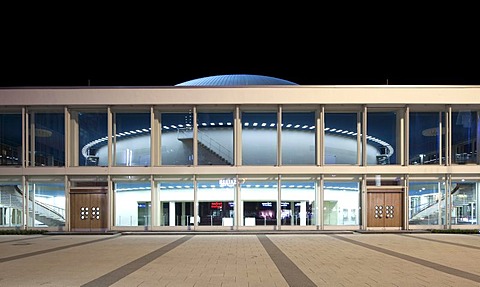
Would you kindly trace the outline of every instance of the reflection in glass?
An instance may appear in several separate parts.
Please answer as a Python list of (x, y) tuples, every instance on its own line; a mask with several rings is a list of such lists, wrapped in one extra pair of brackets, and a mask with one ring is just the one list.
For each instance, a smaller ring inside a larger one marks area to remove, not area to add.
[(452, 162), (459, 164), (476, 163), (477, 159), (477, 152), (478, 130), (479, 128), (477, 118), (477, 112), (466, 110), (467, 111), (453, 112), (452, 115)]
[(357, 134), (357, 113), (326, 113), (324, 119), (325, 117), (325, 164), (357, 164), (358, 151)]
[[(160, 202), (159, 222), (160, 226), (191, 226), (195, 224), (194, 219), (194, 195), (193, 180), (180, 180), (178, 181), (161, 181), (157, 182), (158, 195)], [(197, 223), (199, 222), (199, 218), (197, 216)]]
[(21, 114), (8, 114), (2, 113), (0, 116), (0, 165), (22, 165), (22, 119)]
[(118, 166), (150, 166), (150, 113), (115, 113), (115, 118), (114, 159), (114, 164)]
[(222, 226), (233, 226), (234, 220), (234, 195), (235, 185), (231, 186), (222, 184), (218, 181), (197, 181), (197, 187), (199, 206), (199, 225), (207, 225), (211, 226), (215, 225)]
[(410, 182), (409, 187), (409, 225), (435, 225), (444, 224), (445, 220), (445, 212), (441, 211), (445, 209), (445, 184), (440, 182)]
[(241, 184), (241, 200), (243, 207), (242, 221), (241, 225), (248, 226), (277, 225), (277, 217), (276, 210), (278, 194), (278, 186), (277, 181), (248, 180)]
[(95, 112), (79, 112), (78, 115), (79, 139), (79, 165), (90, 166), (108, 166), (108, 160), (107, 149), (106, 147), (108, 143), (107, 116), (106, 112), (101, 113)]
[(442, 134), (439, 133), (440, 129), (440, 123), (444, 121), (444, 113), (438, 112), (411, 112), (409, 119), (410, 123), (409, 132), (409, 163), (414, 165), (429, 164), (439, 164), (440, 160), (440, 142), (445, 143), (445, 129), (442, 128)]
[(276, 125), (277, 121), (277, 114), (272, 112), (259, 113), (249, 112), (242, 112), (242, 153), (243, 157), (242, 159), (243, 165), (277, 165), (277, 129)]
[(198, 164), (203, 165), (234, 165), (233, 156), (233, 113), (198, 113)]
[(28, 186), (29, 190), (28, 215), (28, 226), (33, 227), (50, 227), (65, 226), (65, 205), (66, 201), (65, 196), (65, 188), (63, 182), (29, 182)]
[(374, 163), (370, 159), (372, 155), (370, 150), (367, 150), (368, 165), (382, 165), (397, 164), (397, 158), (399, 156), (396, 144), (397, 140), (400, 136), (400, 132), (397, 128), (398, 114), (397, 112), (373, 112), (369, 111), (367, 115), (367, 145), (376, 147), (375, 156), (376, 159)]
[(324, 203), (323, 217), (325, 225), (360, 225), (360, 201), (359, 182), (333, 182), (327, 181), (324, 185), (324, 198), (323, 205)]
[(161, 165), (193, 165), (193, 113), (161, 113), (161, 119), (162, 126), (161, 133)]
[(284, 112), (282, 115), (282, 165), (315, 165), (315, 130), (315, 112)]
[(30, 121), (29, 140), (35, 144), (30, 147), (33, 155), (31, 158), (31, 166), (65, 166), (65, 121), (63, 113), (39, 113), (31, 112), (29, 118)]
[(114, 184), (115, 202), (115, 226), (147, 226), (151, 224), (151, 193), (150, 182), (117, 182)]
[(461, 181), (459, 182), (452, 182), (451, 200), (452, 204), (451, 213), (451, 224), (458, 225), (474, 224), (478, 224), (477, 217), (478, 219), (478, 212), (477, 208), (478, 198), (478, 190), (479, 182), (469, 182)]
[(23, 217), (23, 195), (22, 186), (20, 181), (14, 182), (16, 181), (3, 182), (3, 180), (0, 184), (0, 227), (18, 227), (22, 225)]
[(300, 226), (315, 225), (315, 212), (314, 214), (315, 206), (315, 183), (312, 181), (282, 181), (281, 188), (281, 225), (295, 225)]

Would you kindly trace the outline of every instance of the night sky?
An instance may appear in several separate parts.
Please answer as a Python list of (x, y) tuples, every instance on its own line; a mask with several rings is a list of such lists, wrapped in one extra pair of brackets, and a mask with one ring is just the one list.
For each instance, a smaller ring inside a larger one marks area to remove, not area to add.
[[(104, 12), (87, 5), (77, 13), (15, 14), (14, 21), (5, 20), (0, 57), (0, 87), (29, 86), (172, 86), (182, 82), (202, 77), (227, 74), (254, 74), (276, 77), (304, 85), (386, 85), (476, 85), (480, 85), (480, 46), (477, 42), (478, 38), (476, 15), (468, 15), (469, 7), (463, 7), (455, 20), (444, 14), (437, 14), (430, 8), (422, 12), (406, 9), (392, 13), (378, 12), (381, 18), (363, 14), (353, 15), (342, 14), (332, 20), (322, 20), (327, 10), (317, 11), (316, 17), (298, 16), (294, 19), (282, 13), (276, 20), (250, 24), (251, 18), (259, 19), (264, 15), (242, 15), (242, 21), (238, 21), (233, 14), (226, 14), (220, 19), (198, 14), (192, 19), (180, 14), (177, 18), (167, 19), (157, 10), (135, 21), (129, 18), (130, 14), (108, 12), (114, 18), (106, 20)], [(29, 25), (17, 25), (23, 18), (29, 20)], [(434, 20), (426, 17), (425, 11), (435, 16)]]

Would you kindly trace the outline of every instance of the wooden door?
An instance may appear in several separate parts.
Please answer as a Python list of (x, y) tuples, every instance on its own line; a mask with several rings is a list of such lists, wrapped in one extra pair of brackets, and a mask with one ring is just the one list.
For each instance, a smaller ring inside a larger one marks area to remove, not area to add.
[(108, 227), (107, 193), (103, 192), (85, 192), (71, 191), (70, 198), (70, 213), (71, 231), (78, 231), (87, 232), (96, 231), (106, 231)]
[(89, 210), (90, 202), (90, 194), (78, 193), (74, 193), (76, 194), (71, 194), (70, 199), (71, 205), (70, 211), (71, 231), (90, 231), (90, 214)]
[(385, 195), (384, 207), (385, 209), (385, 227), (402, 227), (402, 217), (403, 213), (402, 206), (402, 192), (387, 192), (383, 195)]
[(106, 231), (108, 222), (107, 219), (107, 194), (103, 193), (98, 193), (96, 194), (90, 194), (91, 217), (90, 221), (90, 225), (91, 231)]
[(402, 197), (403, 192), (399, 191), (376, 191), (372, 192), (367, 192), (367, 227), (372, 227), (376, 228), (379, 227), (383, 228), (388, 227), (402, 227), (402, 218), (403, 214)]

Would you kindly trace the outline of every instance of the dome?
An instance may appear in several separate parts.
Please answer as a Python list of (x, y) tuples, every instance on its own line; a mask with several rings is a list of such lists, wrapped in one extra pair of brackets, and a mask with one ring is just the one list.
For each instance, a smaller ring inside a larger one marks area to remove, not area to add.
[(176, 85), (177, 86), (235, 86), (258, 85), (297, 85), (296, 83), (289, 81), (273, 77), (259, 75), (239, 74), (235, 74), (231, 75), (221, 75), (205, 77), (187, 81)]

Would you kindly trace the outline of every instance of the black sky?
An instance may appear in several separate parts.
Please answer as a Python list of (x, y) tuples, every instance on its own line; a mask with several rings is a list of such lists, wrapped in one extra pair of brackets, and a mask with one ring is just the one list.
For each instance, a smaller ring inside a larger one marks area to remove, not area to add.
[[(342, 18), (321, 22), (313, 16), (299, 26), (292, 26), (302, 17), (298, 15), (294, 18), (282, 18), (283, 22), (268, 22), (252, 25), (246, 22), (249, 16), (242, 15), (242, 23), (226, 22), (233, 14), (226, 14), (221, 21), (208, 21), (208, 17), (202, 15), (187, 19), (185, 15), (160, 22), (160, 16), (150, 17), (148, 21), (135, 22), (122, 13), (112, 20), (106, 20), (88, 10), (88, 15), (63, 14), (55, 19), (37, 15), (31, 25), (13, 30), (6, 29), (2, 37), (3, 43), (0, 52), (0, 87), (27, 86), (169, 86), (201, 77), (226, 74), (253, 74), (277, 77), (304, 85), (385, 85), (426, 85), (480, 85), (480, 47), (478, 43), (475, 19), (468, 15), (463, 17), (473, 22), (454, 20), (443, 14), (432, 20), (423, 20), (424, 14), (415, 17), (423, 19), (410, 24), (413, 15), (397, 14), (386, 14), (380, 19), (372, 19), (362, 14), (348, 22)], [(184, 27), (179, 23), (190, 24)]]

